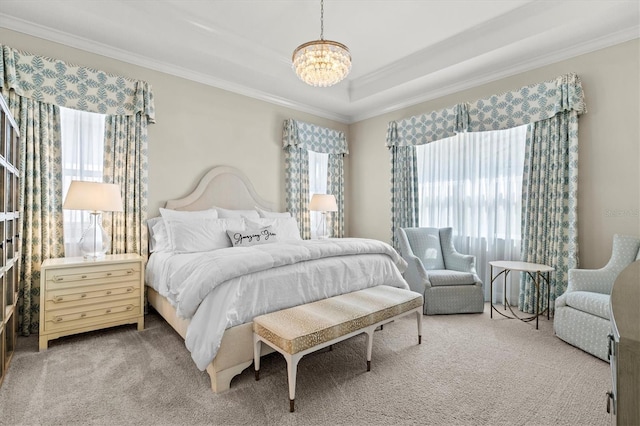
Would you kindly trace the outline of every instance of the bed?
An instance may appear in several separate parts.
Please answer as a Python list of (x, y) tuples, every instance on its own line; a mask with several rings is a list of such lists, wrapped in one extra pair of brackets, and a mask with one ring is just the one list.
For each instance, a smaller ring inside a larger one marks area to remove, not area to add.
[[(368, 239), (303, 240), (297, 239), (248, 247), (232, 247), (194, 253), (175, 253), (171, 251), (155, 251), (150, 254), (145, 273), (148, 302), (184, 340), (198, 368), (210, 375), (212, 391), (217, 393), (229, 389), (231, 380), (253, 363), (252, 318), (258, 315), (380, 284), (409, 289), (401, 274), (406, 266), (404, 260), (386, 243)], [(219, 165), (205, 174), (192, 193), (183, 198), (166, 202), (165, 209), (197, 213), (215, 208), (219, 211), (258, 211), (270, 218), (279, 216), (273, 204), (260, 197), (247, 177), (239, 169)], [(266, 260), (260, 264), (261, 259), (272, 259), (282, 255), (286, 260), (269, 267)], [(272, 351), (263, 344), (263, 355)], [(252, 219), (239, 219), (250, 225)], [(178, 282), (180, 290), (173, 290)]]

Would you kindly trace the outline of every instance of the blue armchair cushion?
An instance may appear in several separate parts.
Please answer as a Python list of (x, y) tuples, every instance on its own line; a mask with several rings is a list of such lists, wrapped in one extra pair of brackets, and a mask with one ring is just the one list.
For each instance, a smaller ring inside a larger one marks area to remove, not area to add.
[(446, 286), (469, 285), (475, 285), (475, 278), (474, 274), (448, 270), (429, 270), (427, 274), (432, 286)]
[(582, 291), (575, 291), (566, 294), (566, 305), (573, 308), (605, 319), (610, 320), (610, 311), (609, 306), (610, 296), (606, 294)]
[(423, 265), (426, 270), (445, 270), (444, 260), (442, 256), (440, 237), (438, 228), (407, 228), (405, 230), (408, 241), (414, 255), (420, 259)]

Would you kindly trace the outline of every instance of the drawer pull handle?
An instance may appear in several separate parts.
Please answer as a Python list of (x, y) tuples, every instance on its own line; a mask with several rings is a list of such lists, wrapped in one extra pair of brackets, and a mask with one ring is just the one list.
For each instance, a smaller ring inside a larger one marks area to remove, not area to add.
[(87, 295), (83, 293), (83, 294), (80, 295), (81, 298), (85, 298)]
[(131, 269), (130, 269), (125, 272), (129, 275), (133, 274), (134, 271)]
[(112, 274), (113, 273), (109, 272), (105, 275), (108, 277), (112, 276)]
[(64, 279), (63, 277), (55, 276), (54, 276), (53, 280), (59, 282), (59, 281), (63, 281)]
[(128, 311), (132, 310), (133, 307), (130, 305), (126, 307), (127, 312)]
[(110, 291), (109, 289), (106, 293), (107, 295), (111, 295), (112, 293), (111, 289)]
[(112, 312), (112, 310), (111, 309), (107, 309), (106, 312), (108, 314)]
[(129, 293), (133, 292), (134, 289), (131, 287), (130, 287), (126, 289), (126, 292)]
[(60, 296), (58, 296), (54, 298), (54, 302), (60, 302), (64, 300), (64, 298)]
[(80, 316), (80, 318), (82, 318), (86, 317), (87, 314), (85, 313), (81, 313)]
[(59, 322), (63, 321), (63, 318), (61, 317), (56, 317), (54, 320), (54, 321), (59, 323)]
[(82, 275), (81, 277), (82, 279), (86, 279), (87, 277), (87, 275)]

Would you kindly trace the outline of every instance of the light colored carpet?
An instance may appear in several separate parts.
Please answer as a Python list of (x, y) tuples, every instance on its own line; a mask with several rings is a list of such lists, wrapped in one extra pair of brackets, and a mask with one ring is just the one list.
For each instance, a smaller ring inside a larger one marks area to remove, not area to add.
[(551, 322), (541, 318), (539, 330), (531, 323), (489, 317), (488, 304), (484, 314), (437, 316), (423, 317), (423, 344), (417, 346), (415, 317), (411, 316), (387, 325), (374, 336), (372, 371), (366, 373), (366, 349), (363, 335), (336, 345), (333, 351), (323, 351), (306, 356), (299, 364), (295, 414), (288, 411), (286, 362), (279, 354), (268, 355), (261, 364), (261, 381), (255, 382), (252, 367), (235, 378), (229, 391), (218, 395), (211, 393), (208, 375), (195, 367), (180, 337), (156, 314), (146, 316), (146, 330), (138, 333), (133, 325), (53, 340), (48, 351), (37, 353), (37, 337), (19, 338), (16, 353), (0, 392), (0, 425), (60, 424), (147, 425), (245, 424), (250, 425), (387, 425), (410, 424), (433, 425), (603, 425), (609, 423), (605, 408), (605, 392), (610, 389), (610, 372), (608, 364), (565, 343), (554, 336)]

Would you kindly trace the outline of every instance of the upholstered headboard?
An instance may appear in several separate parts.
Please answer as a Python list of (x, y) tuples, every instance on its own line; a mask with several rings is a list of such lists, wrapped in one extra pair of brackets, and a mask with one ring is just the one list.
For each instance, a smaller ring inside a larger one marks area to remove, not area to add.
[(256, 193), (252, 184), (245, 174), (233, 167), (227, 166), (217, 166), (204, 175), (192, 193), (180, 199), (166, 201), (165, 208), (179, 210), (204, 210), (215, 206), (227, 209), (240, 209), (244, 210), (253, 209), (257, 206), (268, 211), (274, 211), (275, 207), (273, 203), (265, 200)]

